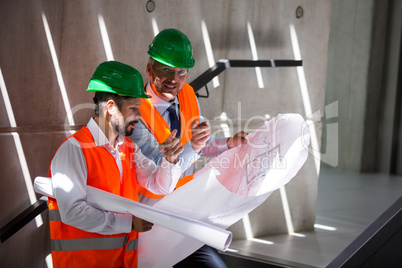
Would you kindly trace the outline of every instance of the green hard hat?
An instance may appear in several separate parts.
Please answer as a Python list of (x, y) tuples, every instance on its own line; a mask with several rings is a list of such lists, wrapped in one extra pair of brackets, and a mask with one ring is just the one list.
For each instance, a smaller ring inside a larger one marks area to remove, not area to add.
[(176, 29), (165, 29), (156, 35), (156, 36), (150, 45), (147, 53), (154, 59), (161, 63), (172, 67), (185, 69), (189, 69), (193, 67), (196, 61), (193, 58), (192, 46), (190, 41), (185, 34), (180, 31)]
[(144, 84), (143, 79), (139, 71), (132, 67), (123, 63), (115, 61), (107, 61), (100, 64), (95, 71), (90, 81), (88, 86), (87, 91), (97, 91), (113, 93), (119, 95), (132, 97), (139, 98), (152, 98), (144, 92)]

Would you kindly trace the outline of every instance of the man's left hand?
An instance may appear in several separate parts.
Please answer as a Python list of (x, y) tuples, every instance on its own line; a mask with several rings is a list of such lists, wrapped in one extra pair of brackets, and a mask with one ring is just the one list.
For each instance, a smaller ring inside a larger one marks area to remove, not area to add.
[(246, 144), (247, 142), (246, 138), (245, 137), (249, 134), (243, 131), (240, 131), (232, 137), (227, 139), (227, 145), (229, 149), (236, 147), (242, 144)]

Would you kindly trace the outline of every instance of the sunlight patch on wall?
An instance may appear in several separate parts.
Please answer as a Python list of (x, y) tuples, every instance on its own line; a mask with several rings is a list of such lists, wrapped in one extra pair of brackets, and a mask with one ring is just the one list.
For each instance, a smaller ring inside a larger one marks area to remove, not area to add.
[(245, 232), (247, 241), (250, 241), (258, 243), (266, 244), (270, 245), (275, 244), (272, 242), (267, 240), (255, 238), (252, 232), (252, 228), (250, 222), (249, 215), (247, 215), (242, 218), (242, 219)]
[(113, 61), (114, 59), (109, 37), (105, 23), (103, 16), (99, 14), (98, 16), (98, 20), (102, 38), (103, 43), (106, 55), (107, 61)]
[(251, 225), (250, 222), (249, 216), (248, 214), (242, 218), (244, 228), (246, 236), (246, 239), (249, 240), (254, 238), (252, 231)]
[[(220, 125), (220, 127), (221, 127), (225, 138), (227, 138), (231, 137), (231, 133), (229, 125), (226, 123), (222, 122)], [(227, 113), (223, 112), (222, 113), (219, 117), (220, 120), (224, 121), (228, 121)]]
[[(249, 39), (251, 50), (253, 60), (258, 60), (258, 57), (256, 45), (253, 32), (251, 26), (249, 22), (247, 22), (247, 27)], [(259, 88), (264, 88), (263, 78), (262, 77), (261, 68), (259, 67), (257, 67), (255, 68), (257, 80)]]
[(275, 244), (272, 242), (267, 240), (255, 238), (252, 232), (252, 228), (250, 222), (249, 216), (248, 214), (242, 218), (242, 220), (246, 236), (246, 239), (249, 241), (265, 244), (270, 244), (268, 245)]
[[(211, 44), (208, 31), (206, 24), (204, 20), (202, 20), (201, 23), (202, 37), (203, 35), (204, 44), (207, 56), (208, 63), (209, 67), (211, 67), (215, 65), (215, 61)], [(220, 83), (218, 77), (216, 77), (218, 76), (214, 77), (212, 81), (213, 83), (213, 87), (216, 88), (220, 85)]]
[(153, 16), (152, 21), (152, 27), (154, 35), (154, 37), (159, 33), (159, 29), (155, 18)]
[[(32, 181), (27, 163), (22, 145), (19, 134), (16, 132), (11, 132), (16, 147), (17, 153), (22, 171), (28, 195), (31, 205), (37, 201), (35, 193), (33, 188)], [(2, 95), (5, 105), (9, 121), (11, 127), (17, 127), (17, 126), (13, 111), (4, 79), (2, 72), (0, 67), (0, 87)], [(34, 219), (38, 228), (44, 223), (40, 214)]]
[(64, 82), (61, 71), (55, 48), (49, 26), (45, 15), (42, 11), (42, 17), (44, 28), (46, 35), (51, 55), (56, 74), (57, 79), (62, 97), (65, 108), (66, 114), (70, 125), (75, 125), (72, 113), (71, 112), (71, 108), (68, 97)]
[(224, 137), (227, 138), (231, 137), (230, 133), (230, 129), (228, 124), (224, 123), (225, 124), (220, 124), (220, 128), (221, 127), (224, 134)]
[(45, 260), (47, 267), (48, 268), (53, 268), (52, 255), (50, 254), (46, 256)]
[[(305, 114), (309, 119), (313, 114), (306, 79), (303, 66), (296, 67), (299, 80), (301, 94), (305, 112)], [(318, 176), (320, 169), (320, 163), (321, 159), (317, 136), (314, 124), (308, 124), (311, 135), (311, 144), (313, 151), (314, 160), (315, 160), (316, 173)], [(294, 54), (295, 60), (300, 60), (302, 59), (298, 40), (296, 31), (294, 25), (290, 23), (290, 33), (292, 46)]]
[(286, 191), (284, 186), (281, 186), (280, 189), (280, 195), (284, 212), (285, 218), (286, 223), (289, 235), (294, 233), (294, 229), (292, 220), (289, 206), (287, 196)]

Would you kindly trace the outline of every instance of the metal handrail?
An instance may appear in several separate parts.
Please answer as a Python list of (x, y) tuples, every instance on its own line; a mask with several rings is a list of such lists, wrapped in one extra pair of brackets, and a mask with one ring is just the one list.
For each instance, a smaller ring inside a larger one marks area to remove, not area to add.
[(44, 199), (39, 199), (39, 200), (30, 206), (4, 226), (0, 229), (0, 244), (4, 243), (10, 237), (21, 229), (33, 219), (47, 209), (47, 201)]
[(216, 64), (208, 69), (189, 84), (192, 86), (198, 98), (199, 97), (206, 97), (210, 96), (207, 88), (207, 96), (203, 96), (198, 93), (198, 91), (214, 78), (227, 69), (232, 67), (236, 68), (243, 67), (241, 68), (248, 67), (293, 67), (302, 66), (302, 60), (241, 60), (236, 60), (220, 59)]

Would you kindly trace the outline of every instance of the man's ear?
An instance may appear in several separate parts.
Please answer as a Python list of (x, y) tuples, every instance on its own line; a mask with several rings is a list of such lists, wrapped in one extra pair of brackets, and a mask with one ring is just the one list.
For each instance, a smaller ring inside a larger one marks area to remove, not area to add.
[(112, 115), (116, 113), (118, 110), (116, 103), (115, 104), (114, 100), (108, 100), (106, 104), (106, 109), (105, 109), (108, 115)]
[(151, 78), (152, 72), (153, 74), (152, 66), (150, 62), (148, 62), (146, 68), (146, 73), (147, 77)]

